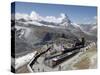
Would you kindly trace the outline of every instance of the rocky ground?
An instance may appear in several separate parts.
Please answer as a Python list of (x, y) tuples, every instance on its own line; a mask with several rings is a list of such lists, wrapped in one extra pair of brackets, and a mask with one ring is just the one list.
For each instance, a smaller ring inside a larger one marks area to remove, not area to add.
[[(38, 58), (37, 62), (34, 64), (33, 64), (32, 68), (33, 72), (42, 72), (57, 71), (62, 71), (73, 70), (88, 69), (93, 69), (97, 68), (97, 49), (96, 44), (92, 44), (94, 45), (90, 45), (89, 48), (87, 45), (87, 48), (83, 48), (83, 50), (71, 58), (66, 60), (62, 63), (58, 65), (54, 68), (52, 68), (44, 64), (44, 58), (45, 58), (43, 54), (42, 56)], [(30, 72), (28, 68), (27, 69), (27, 64), (24, 65), (16, 70), (17, 73), (29, 73)], [(40, 49), (43, 50), (47, 48), (47, 46), (45, 45)]]
[(74, 65), (73, 63), (73, 67), (77, 69), (93, 69), (97, 68), (97, 50), (96, 46), (94, 46), (92, 47), (82, 54), (79, 59)]

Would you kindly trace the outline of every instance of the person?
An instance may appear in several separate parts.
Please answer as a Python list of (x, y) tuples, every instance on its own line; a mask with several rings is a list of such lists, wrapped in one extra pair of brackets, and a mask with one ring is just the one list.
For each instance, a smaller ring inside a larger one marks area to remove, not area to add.
[(44, 68), (42, 71), (44, 72)]
[(59, 72), (61, 69), (61, 65), (59, 65)]
[(39, 67), (38, 69), (38, 73), (40, 71)]
[(81, 40), (83, 47), (85, 44), (85, 38), (83, 37), (82, 36)]

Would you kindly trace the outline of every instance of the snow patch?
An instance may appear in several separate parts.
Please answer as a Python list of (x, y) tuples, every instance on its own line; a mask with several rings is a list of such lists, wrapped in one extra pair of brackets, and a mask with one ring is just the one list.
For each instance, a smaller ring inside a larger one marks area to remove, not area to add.
[(34, 57), (37, 52), (37, 51), (32, 52), (34, 53), (30, 53), (24, 56), (17, 58), (15, 58), (15, 69), (17, 69), (26, 64)]

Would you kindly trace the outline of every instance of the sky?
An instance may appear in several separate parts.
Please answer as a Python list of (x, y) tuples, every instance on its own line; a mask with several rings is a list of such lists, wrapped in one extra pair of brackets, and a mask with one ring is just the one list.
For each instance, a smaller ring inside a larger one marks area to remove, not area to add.
[(15, 10), (16, 12), (14, 13), (22, 13), (29, 14), (33, 11), (37, 12), (38, 14), (45, 17), (46, 16), (53, 16), (57, 17), (62, 13), (63, 13), (67, 14), (70, 20), (75, 23), (79, 24), (83, 24), (96, 23), (97, 13), (97, 7), (91, 6), (83, 6), (69, 5), (63, 5), (59, 4), (61, 5), (55, 4), (45, 4), (41, 3), (43, 4), (38, 3), (34, 3), (20, 2), (16, 2), (16, 6)]

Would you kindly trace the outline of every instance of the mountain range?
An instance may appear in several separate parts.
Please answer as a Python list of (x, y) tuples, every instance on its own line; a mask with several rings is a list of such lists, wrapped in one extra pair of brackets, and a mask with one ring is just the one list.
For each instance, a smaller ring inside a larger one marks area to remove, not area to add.
[(34, 48), (38, 46), (40, 46), (40, 44), (46, 44), (44, 43), (52, 40), (56, 40), (58, 38), (63, 38), (72, 40), (77, 39), (81, 39), (79, 38), (84, 37), (86, 40), (95, 41), (97, 40), (97, 25), (95, 24), (77, 24), (72, 22), (66, 14), (62, 13), (59, 17), (49, 16), (43, 17), (38, 14), (34, 12), (33, 12), (29, 15), (25, 14), (21, 14), (17, 13), (15, 14), (15, 18), (13, 18), (13, 13), (12, 16), (12, 20), (16, 21), (15, 22), (16, 34), (15, 33), (16, 37), (15, 43), (16, 47), (16, 51), (15, 52), (19, 54), (22, 51), (19, 51), (25, 49), (26, 53), (27, 53), (28, 48), (29, 48), (31, 52), (33, 47)]

